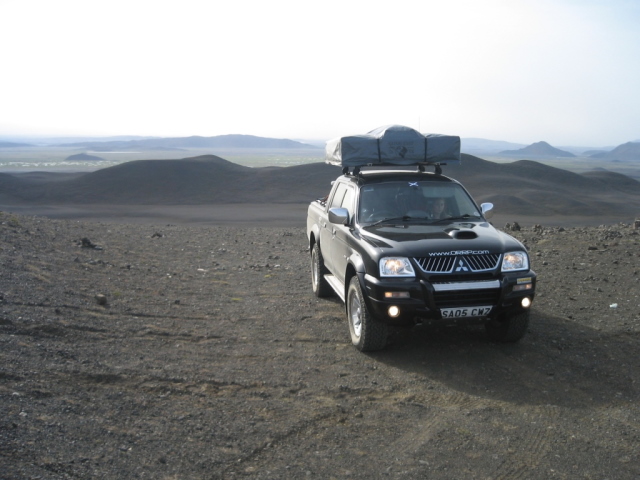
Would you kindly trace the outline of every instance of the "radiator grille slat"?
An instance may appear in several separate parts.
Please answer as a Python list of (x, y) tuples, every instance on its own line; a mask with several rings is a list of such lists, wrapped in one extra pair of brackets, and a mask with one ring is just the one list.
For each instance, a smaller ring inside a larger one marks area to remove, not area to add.
[(479, 272), (493, 270), (497, 268), (501, 259), (501, 254), (483, 254), (479, 255), (450, 255), (416, 258), (414, 259), (425, 273), (453, 273), (455, 268), (458, 271), (464, 271)]

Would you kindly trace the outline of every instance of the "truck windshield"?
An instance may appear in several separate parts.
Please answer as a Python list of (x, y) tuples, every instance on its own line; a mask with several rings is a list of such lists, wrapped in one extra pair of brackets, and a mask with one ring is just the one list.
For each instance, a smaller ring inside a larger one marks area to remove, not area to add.
[(423, 181), (412, 182), (406, 181), (394, 181), (368, 185), (361, 187), (358, 211), (359, 222), (366, 224), (375, 223), (385, 219), (420, 220), (431, 222), (445, 219), (481, 217), (477, 206), (461, 186), (454, 183), (446, 184)]

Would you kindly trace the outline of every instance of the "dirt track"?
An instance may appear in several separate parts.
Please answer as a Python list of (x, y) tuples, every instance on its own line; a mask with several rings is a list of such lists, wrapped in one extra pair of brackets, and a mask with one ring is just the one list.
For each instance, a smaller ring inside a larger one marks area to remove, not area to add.
[[(640, 236), (630, 226), (527, 230), (513, 233), (528, 243), (539, 283), (530, 330), (520, 344), (503, 346), (489, 342), (481, 329), (417, 327), (394, 335), (387, 350), (365, 356), (350, 345), (342, 305), (336, 300), (316, 300), (311, 293), (305, 233), (302, 228), (261, 228), (162, 226), (88, 223), (6, 215), (0, 215), (0, 461), (3, 479), (112, 478), (188, 479), (203, 478), (636, 478), (640, 477), (640, 272)], [(99, 305), (96, 295), (106, 295), (106, 305)]]

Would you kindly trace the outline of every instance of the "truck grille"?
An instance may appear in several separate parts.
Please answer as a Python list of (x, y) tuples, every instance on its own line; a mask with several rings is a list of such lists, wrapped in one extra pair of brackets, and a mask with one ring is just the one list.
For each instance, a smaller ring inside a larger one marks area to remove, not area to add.
[(425, 273), (448, 273), (477, 272), (488, 271), (496, 269), (501, 259), (501, 254), (482, 254), (480, 255), (459, 255), (439, 256), (416, 258), (414, 259)]

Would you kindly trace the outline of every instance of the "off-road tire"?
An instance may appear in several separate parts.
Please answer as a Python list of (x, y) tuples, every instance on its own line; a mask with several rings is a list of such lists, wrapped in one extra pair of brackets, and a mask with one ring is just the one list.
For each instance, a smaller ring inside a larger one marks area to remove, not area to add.
[(514, 343), (518, 341), (524, 336), (527, 331), (529, 323), (530, 311), (527, 311), (503, 317), (497, 320), (493, 320), (486, 324), (486, 331), (490, 339), (497, 342), (508, 343)]
[(311, 257), (311, 265), (312, 287), (314, 293), (316, 297), (321, 298), (330, 296), (333, 292), (331, 287), (325, 278), (324, 275), (328, 273), (327, 269), (324, 265), (324, 260), (319, 246), (316, 242), (312, 248)]
[(363, 296), (359, 280), (357, 276), (353, 276), (349, 284), (346, 301), (346, 308), (350, 334), (353, 345), (360, 351), (373, 351), (382, 349), (387, 345), (388, 330), (388, 326), (372, 316), (368, 309)]

